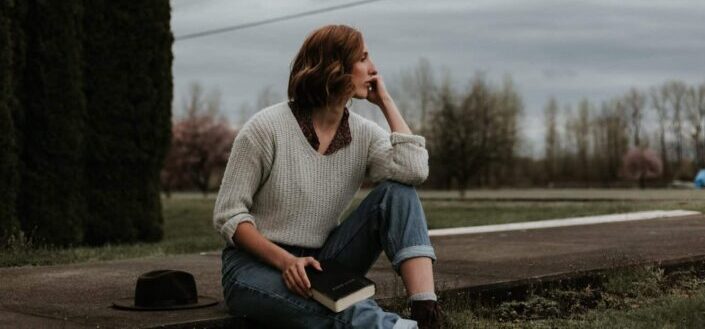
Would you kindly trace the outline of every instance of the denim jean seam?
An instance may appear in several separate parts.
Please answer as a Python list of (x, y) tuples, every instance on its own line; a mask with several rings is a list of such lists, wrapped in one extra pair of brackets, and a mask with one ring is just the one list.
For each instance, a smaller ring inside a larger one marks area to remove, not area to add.
[(334, 321), (342, 324), (347, 325), (348, 323), (334, 316), (327, 314), (322, 314), (315, 310), (309, 308), (303, 305), (297, 303), (284, 296), (275, 293), (270, 291), (266, 291), (254, 286), (235, 280), (233, 280), (233, 285), (237, 286), (254, 291), (260, 294), (265, 296), (272, 297), (281, 301), (286, 305), (292, 308), (302, 311), (308, 312), (314, 315), (330, 319)]
[[(338, 250), (336, 252), (332, 257), (333, 259), (337, 258), (340, 253), (353, 241), (353, 239), (349, 239), (351, 240), (348, 240), (344, 246), (343, 246)], [(379, 204), (375, 204), (377, 205), (373, 205), (370, 210), (369, 210), (365, 213), (369, 214), (373, 213), (378, 210), (382, 206)], [(359, 230), (352, 234), (353, 237)], [(383, 244), (382, 247), (384, 247)]]
[[(392, 239), (387, 236), (387, 244), (382, 246), (384, 248), (388, 248), (392, 250), (396, 250), (397, 249), (397, 245), (395, 243), (395, 239)], [(380, 217), (385, 217), (385, 213), (386, 209), (387, 209), (384, 203), (377, 204), (377, 208), (381, 210), (380, 213)], [(388, 225), (390, 225), (387, 220), (385, 219), (385, 223), (388, 223)], [(388, 232), (389, 234), (389, 229)]]
[(225, 292), (231, 289), (233, 284), (234, 280), (227, 280), (225, 279), (225, 275), (223, 275), (223, 280), (221, 280), (222, 285), (224, 294), (225, 294)]

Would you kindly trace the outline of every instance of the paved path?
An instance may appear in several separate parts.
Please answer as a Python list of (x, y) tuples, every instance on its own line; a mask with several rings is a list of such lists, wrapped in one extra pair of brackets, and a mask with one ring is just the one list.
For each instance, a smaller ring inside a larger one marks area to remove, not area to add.
[[(581, 271), (604, 269), (635, 263), (678, 262), (688, 260), (705, 259), (705, 216), (698, 214), (653, 220), (641, 220), (577, 226), (528, 229), (431, 237), (439, 259), (434, 268), (437, 287), (441, 289), (475, 289), (555, 277), (568, 277)], [(134, 312), (117, 310), (110, 307), (112, 301), (121, 297), (132, 296), (137, 275), (151, 270), (167, 268), (185, 270), (194, 274), (201, 295), (214, 296), (222, 301), (220, 282), (220, 259), (217, 253), (168, 256), (72, 265), (6, 268), (0, 270), (0, 328), (97, 328), (153, 327), (200, 321), (220, 322), (231, 321), (221, 303), (214, 307), (174, 312)], [(368, 276), (378, 283), (378, 299), (404, 294), (403, 285), (400, 279), (394, 275), (386, 258), (383, 254), (373, 267)]]

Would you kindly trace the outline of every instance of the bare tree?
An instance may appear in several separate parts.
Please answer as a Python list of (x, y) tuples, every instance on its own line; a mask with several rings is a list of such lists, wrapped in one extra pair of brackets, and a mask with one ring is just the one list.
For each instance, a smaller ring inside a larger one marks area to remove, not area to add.
[(481, 75), (477, 75), (473, 81), (468, 92), (462, 101), (459, 108), (460, 113), (457, 117), (457, 121), (461, 124), (457, 138), (459, 153), (454, 173), (463, 198), (467, 186), (471, 183), (470, 179), (475, 177), (498, 156), (498, 146), (494, 144), (492, 111), (496, 105), (496, 101)]
[(202, 85), (197, 82), (192, 82), (189, 86), (189, 90), (182, 98), (182, 109), (178, 116), (183, 119), (184, 118), (207, 115), (216, 116), (220, 115), (220, 110), (221, 102), (220, 104), (221, 92), (217, 89), (210, 90), (208, 93), (205, 93)]
[(676, 168), (680, 169), (683, 163), (684, 149), (684, 142), (683, 125), (685, 101), (687, 91), (687, 87), (682, 81), (670, 81), (663, 85), (664, 93), (666, 96), (666, 103), (671, 114), (671, 120), (670, 124), (671, 132), (674, 138)]
[(633, 137), (633, 145), (637, 147), (641, 147), (641, 128), (644, 114), (643, 112), (646, 102), (646, 96), (635, 88), (631, 88), (624, 98), (624, 102), (630, 114), (630, 126)]
[(559, 136), (563, 136), (561, 146), (558, 152), (558, 177), (561, 179), (573, 179), (577, 176), (575, 170), (576, 166), (577, 137), (575, 133), (575, 128), (577, 119), (570, 104), (565, 104), (562, 112), (563, 122), (563, 130), (561, 134), (559, 131)]
[(519, 145), (521, 131), (519, 131), (518, 122), (523, 112), (523, 103), (521, 98), (515, 88), (511, 76), (506, 75), (503, 80), (502, 88), (496, 93), (497, 101), (496, 117), (497, 121), (497, 134), (503, 141), (504, 146), (500, 148), (498, 156), (502, 165), (489, 166), (490, 171), (488, 179), (501, 184), (514, 180), (515, 166), (515, 159)]
[(560, 147), (559, 142), (559, 137), (557, 127), (558, 104), (555, 98), (551, 97), (548, 103), (544, 109), (544, 118), (546, 130), (544, 143), (545, 151), (545, 162), (547, 178), (549, 182), (552, 182), (556, 177), (558, 162), (557, 160)]
[(705, 84), (702, 84), (697, 87), (695, 86), (688, 88), (685, 105), (686, 111), (686, 115), (689, 125), (689, 134), (691, 138), (694, 151), (694, 156), (693, 163), (696, 168), (701, 168), (705, 167), (705, 142), (702, 138), (705, 121)]
[(659, 151), (663, 167), (664, 176), (670, 176), (670, 171), (669, 158), (666, 140), (667, 128), (669, 120), (668, 112), (666, 103), (667, 93), (665, 88), (653, 87), (650, 91), (652, 106), (656, 113), (658, 122), (658, 131), (657, 138), (659, 142)]
[[(473, 183), (485, 183), (495, 170), (488, 169), (493, 166), (502, 166), (507, 158), (513, 158), (513, 149), (516, 142), (516, 117), (508, 118), (519, 113), (520, 101), (510, 85), (506, 84), (503, 90), (495, 90), (486, 83), (482, 75), (478, 75), (472, 80), (469, 89), (457, 104), (448, 79), (442, 84), (439, 94), (439, 108), (433, 112), (430, 130), (434, 140), (431, 155), (432, 167), (440, 164), (445, 172), (440, 174), (445, 176), (448, 181), (455, 181), (462, 197), (464, 197), (466, 188)], [(435, 168), (434, 172), (440, 169)]]
[(214, 175), (221, 174), (227, 163), (230, 150), (235, 133), (229, 126), (226, 120), (220, 113), (220, 101), (218, 92), (204, 98), (201, 86), (193, 83), (185, 109), (185, 115), (177, 120), (172, 126), (172, 142), (161, 173), (162, 186), (169, 196), (171, 189), (188, 188), (196, 188), (206, 194), (210, 188), (210, 182), (214, 180)]
[(242, 101), (238, 109), (238, 114), (237, 125), (238, 127), (242, 127), (245, 123), (256, 111), (254, 107), (252, 104), (246, 101)]
[[(433, 69), (429, 60), (422, 57), (411, 71), (404, 71), (400, 72), (401, 88), (404, 91), (403, 95), (412, 100), (411, 104), (407, 103), (405, 105), (409, 108), (405, 110), (404, 115), (414, 112), (414, 116), (419, 119), (410, 121), (415, 122), (414, 126), (423, 131), (427, 124), (428, 119), (428, 115), (437, 97), (438, 89), (434, 76)], [(400, 92), (396, 88), (393, 88), (396, 93)], [(406, 102), (403, 98), (401, 101)]]
[(439, 90), (436, 106), (432, 113), (429, 127), (427, 127), (427, 134), (429, 141), (429, 159), (431, 172), (429, 174), (429, 178), (436, 182), (443, 188), (450, 188), (454, 175), (456, 165), (455, 161), (459, 159), (458, 155), (461, 151), (460, 146), (457, 140), (461, 133), (462, 128), (458, 123), (460, 113), (457, 105), (456, 96), (450, 82), (450, 76), (446, 75)]
[(273, 85), (267, 85), (262, 89), (258, 92), (256, 104), (256, 112), (269, 106), (284, 100), (284, 98), (279, 93), (275, 91)]
[(253, 106), (249, 101), (245, 101), (241, 102), (238, 111), (238, 121), (237, 125), (241, 126), (258, 111), (286, 99), (281, 94), (276, 91), (273, 85), (267, 85), (258, 92)]
[(421, 115), (419, 128), (423, 131), (427, 118), (427, 113), (433, 101), (436, 90), (436, 85), (431, 65), (428, 59), (424, 58), (421, 58), (415, 71), (414, 74), (416, 86), (416, 91), (418, 95)]
[(399, 73), (390, 75), (386, 79), (386, 86), (388, 90), (406, 121), (412, 131), (416, 131), (419, 125), (419, 121), (415, 106), (414, 94), (410, 87), (412, 79), (411, 75), (408, 71), (402, 70)]
[(628, 133), (628, 121), (625, 107), (621, 100), (617, 99), (603, 103), (601, 112), (595, 121), (594, 129), (595, 135), (594, 154), (598, 164), (597, 169), (604, 183), (608, 184), (618, 178), (623, 154), (625, 154), (627, 149), (629, 140)]
[(589, 149), (590, 119), (591, 106), (587, 99), (583, 98), (578, 105), (578, 115), (574, 126), (574, 130), (576, 137), (576, 150), (578, 178), (584, 181), (588, 179), (589, 157)]

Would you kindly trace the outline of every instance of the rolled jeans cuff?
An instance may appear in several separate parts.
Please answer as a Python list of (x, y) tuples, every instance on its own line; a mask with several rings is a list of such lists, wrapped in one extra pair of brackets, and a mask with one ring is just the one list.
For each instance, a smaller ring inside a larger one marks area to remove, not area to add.
[(399, 318), (395, 323), (392, 329), (418, 329), (418, 325), (416, 321), (407, 319)]
[(392, 262), (392, 265), (396, 273), (400, 275), (400, 266), (403, 261), (410, 258), (419, 257), (427, 257), (431, 258), (433, 264), (436, 262), (436, 256), (433, 247), (429, 245), (417, 245), (404, 248), (400, 250), (396, 253)]

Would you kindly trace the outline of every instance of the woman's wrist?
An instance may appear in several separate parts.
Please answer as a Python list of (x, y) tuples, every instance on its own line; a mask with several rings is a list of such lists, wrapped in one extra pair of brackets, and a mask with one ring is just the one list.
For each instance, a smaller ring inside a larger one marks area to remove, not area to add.
[(276, 266), (282, 273), (286, 268), (288, 263), (290, 263), (293, 259), (297, 258), (285, 250), (284, 251), (285, 254), (281, 257), (280, 258), (276, 265)]
[(401, 133), (412, 134), (409, 128), (395, 104), (391, 97), (386, 97), (382, 99), (384, 105), (380, 107), (385, 117), (390, 128), (391, 132), (397, 132)]
[(385, 95), (386, 96), (381, 97), (381, 103), (379, 104), (378, 105), (382, 111), (386, 113), (388, 111), (396, 109), (396, 106), (393, 100), (389, 94)]

